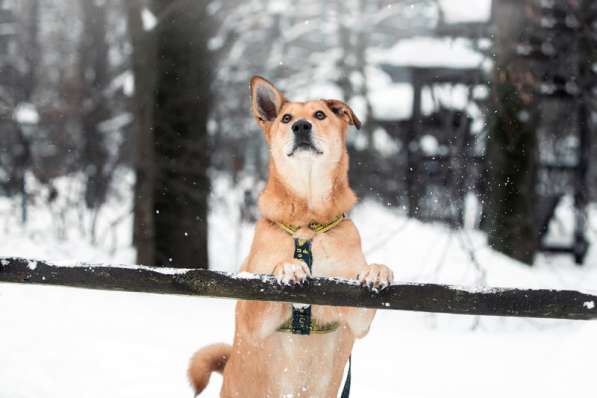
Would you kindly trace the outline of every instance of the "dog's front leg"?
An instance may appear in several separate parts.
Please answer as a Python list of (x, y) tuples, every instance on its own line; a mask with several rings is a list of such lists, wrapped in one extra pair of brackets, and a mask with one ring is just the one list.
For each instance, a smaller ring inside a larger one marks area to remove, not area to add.
[(308, 267), (304, 261), (296, 259), (290, 259), (277, 264), (274, 268), (273, 275), (280, 284), (287, 285), (292, 285), (303, 284), (307, 278), (311, 277), (311, 273)]
[(394, 278), (393, 271), (387, 266), (380, 264), (369, 264), (362, 269), (356, 276), (357, 281), (363, 286), (367, 287), (374, 292), (378, 292), (388, 287), (393, 282)]
[[(253, 301), (239, 301), (238, 308), (239, 320), (242, 326), (256, 338), (265, 338), (276, 332), (280, 326), (288, 320), (291, 315), (290, 306), (284, 303)], [(295, 259), (291, 259), (278, 263), (273, 269), (272, 274), (278, 283), (291, 286), (304, 283), (311, 275), (308, 267), (303, 261)]]
[[(380, 264), (370, 264), (366, 266), (357, 274), (356, 279), (361, 285), (375, 292), (381, 291), (391, 285), (394, 279), (392, 270), (387, 266)], [(341, 315), (345, 320), (356, 338), (361, 338), (367, 335), (376, 312), (374, 309), (358, 308), (348, 307), (341, 311)]]

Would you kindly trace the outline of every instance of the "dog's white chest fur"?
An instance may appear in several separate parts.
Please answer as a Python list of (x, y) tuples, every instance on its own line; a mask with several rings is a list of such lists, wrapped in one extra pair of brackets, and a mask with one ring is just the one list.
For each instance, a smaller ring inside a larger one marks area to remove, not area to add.
[(289, 162), (282, 162), (278, 165), (280, 173), (291, 188), (299, 197), (304, 198), (311, 209), (317, 210), (326, 208), (332, 191), (332, 187), (331, 168), (327, 161), (314, 156), (310, 153), (303, 153), (299, 152), (294, 155), (295, 158)]

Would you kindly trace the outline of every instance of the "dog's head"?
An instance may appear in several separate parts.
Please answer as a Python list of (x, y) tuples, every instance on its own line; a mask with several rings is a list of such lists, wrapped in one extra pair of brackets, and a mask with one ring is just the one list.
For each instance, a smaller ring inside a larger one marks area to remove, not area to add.
[(339, 100), (317, 100), (305, 102), (290, 102), (271, 82), (256, 76), (251, 81), (252, 106), (257, 122), (264, 131), (266, 141), (270, 148), (270, 171), (267, 185), (259, 200), (260, 211), (267, 219), (298, 225), (304, 225), (314, 220), (328, 221), (350, 210), (356, 201), (356, 197), (350, 188), (348, 182), (348, 155), (346, 147), (346, 140), (348, 124), (360, 128), (361, 124), (349, 106)]
[(289, 166), (301, 164), (307, 161), (319, 163), (338, 162), (346, 149), (346, 137), (348, 125), (353, 125), (360, 129), (361, 123), (349, 106), (340, 100), (316, 100), (305, 102), (296, 102), (288, 101), (280, 91), (269, 81), (256, 75), (251, 81), (252, 106), (257, 122), (264, 131), (266, 140), (270, 148), (273, 160), (277, 166)]

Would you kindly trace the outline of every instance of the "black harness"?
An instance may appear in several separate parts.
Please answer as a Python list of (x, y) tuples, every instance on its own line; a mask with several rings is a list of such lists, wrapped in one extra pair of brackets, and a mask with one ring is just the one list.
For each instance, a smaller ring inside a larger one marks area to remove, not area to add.
[[(311, 316), (311, 305), (310, 305), (296, 309), (293, 305), (291, 331), (293, 334), (304, 335), (310, 335), (312, 330), (313, 324)], [(304, 261), (311, 272), (312, 270), (313, 259), (310, 240), (296, 239), (295, 237), (294, 242), (294, 258)], [(351, 381), (351, 355), (349, 358), (347, 375), (342, 392), (341, 398), (349, 398)]]
[[(311, 315), (311, 305), (310, 305), (299, 308), (293, 306), (292, 315), (292, 323), (291, 330), (293, 334), (308, 335), (311, 333), (311, 326), (312, 322)], [(298, 239), (294, 238), (294, 243), (295, 247), (294, 252), (294, 258), (299, 259), (306, 263), (306, 264), (311, 272), (313, 260), (311, 248), (311, 241)]]

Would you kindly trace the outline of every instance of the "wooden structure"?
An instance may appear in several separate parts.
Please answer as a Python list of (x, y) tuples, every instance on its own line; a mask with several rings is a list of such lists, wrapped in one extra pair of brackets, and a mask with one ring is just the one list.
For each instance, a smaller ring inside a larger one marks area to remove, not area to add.
[[(594, 91), (597, 86), (597, 75), (594, 69), (597, 58), (594, 49), (597, 45), (597, 4), (590, 0), (582, 0), (574, 2), (560, 1), (549, 3), (534, 0), (530, 3), (533, 8), (533, 25), (530, 29), (533, 33), (526, 42), (520, 44), (521, 55), (532, 59), (534, 76), (539, 81), (538, 90), (543, 97), (542, 106), (544, 108), (542, 133), (550, 139), (554, 148), (561, 146), (567, 140), (572, 140), (574, 144), (568, 154), (555, 150), (550, 160), (542, 159), (539, 190), (545, 201), (558, 201), (563, 195), (562, 184), (567, 192), (573, 191), (575, 214), (575, 225), (574, 236), (568, 245), (542, 245), (541, 249), (546, 252), (572, 254), (578, 264), (582, 264), (588, 250), (588, 242), (585, 234), (589, 196), (587, 175), (589, 167), (592, 129), (590, 104), (594, 99)], [(559, 118), (549, 117), (552, 110)], [(564, 184), (556, 183), (563, 178)]]
[[(466, 192), (464, 185), (469, 184), (472, 175), (466, 165), (477, 162), (478, 157), (473, 150), (473, 138), (471, 134), (471, 119), (463, 112), (455, 109), (443, 108), (438, 109), (430, 115), (423, 115), (422, 106), (423, 90), (428, 89), (432, 91), (436, 85), (451, 86), (466, 86), (469, 92), (469, 100), (473, 88), (486, 82), (483, 72), (477, 68), (413, 67), (404, 67), (382, 64), (381, 68), (394, 79), (405, 78), (413, 87), (413, 96), (411, 117), (407, 122), (394, 121), (378, 122), (392, 136), (406, 143), (407, 170), (405, 182), (408, 198), (409, 216), (429, 221), (440, 221), (456, 226), (461, 226), (463, 222), (464, 199)], [(448, 152), (441, 154), (424, 154), (419, 142), (423, 135), (433, 136), (436, 140)], [(433, 200), (442, 200), (439, 206), (426, 206), (423, 202), (429, 188), (435, 191)]]
[[(539, 135), (550, 139), (540, 139), (541, 153), (548, 152), (544, 145), (551, 139), (553, 143), (561, 132), (554, 126), (553, 119), (570, 120), (571, 113), (575, 124), (564, 127), (567, 132), (566, 138), (572, 137), (575, 142), (571, 159), (540, 159), (537, 191), (540, 199), (536, 208), (537, 238), (542, 243), (555, 213), (556, 208), (564, 194), (572, 192), (574, 197), (575, 229), (570, 245), (541, 244), (540, 248), (543, 252), (572, 254), (577, 264), (582, 264), (588, 249), (586, 234), (586, 209), (588, 202), (588, 175), (591, 141), (590, 110), (587, 105), (592, 98), (597, 78), (587, 59), (595, 59), (593, 48), (597, 47), (597, 32), (592, 36), (581, 32), (594, 30), (597, 19), (597, 4), (584, 0), (573, 7), (568, 2), (558, 1), (552, 3), (530, 0), (537, 25), (529, 28), (532, 33), (528, 42), (516, 43), (522, 56), (533, 57), (535, 66), (531, 72), (537, 78), (537, 92), (541, 95), (540, 106), (544, 111)], [(431, 115), (422, 115), (422, 90), (438, 85), (463, 85), (470, 90), (483, 85), (490, 91), (489, 77), (479, 68), (404, 67), (381, 64), (381, 68), (396, 82), (413, 84), (413, 99), (411, 117), (408, 121), (377, 121), (383, 128), (405, 145), (407, 161), (405, 183), (409, 215), (428, 221), (442, 221), (454, 226), (462, 225), (464, 195), (469, 191), (483, 198), (484, 190), (485, 153), (475, 151), (484, 147), (483, 134), (473, 137), (466, 121), (467, 115), (455, 110), (443, 109)], [(449, 24), (441, 20), (435, 32), (438, 37), (467, 38), (473, 42), (482, 39), (490, 41), (494, 27), (491, 19), (487, 22), (472, 22)], [(451, 138), (447, 145), (449, 153), (426, 158), (418, 144), (422, 136), (432, 134), (442, 143), (442, 138), (433, 131), (438, 124), (443, 126), (443, 135)], [(443, 197), (437, 208), (447, 210), (439, 214), (427, 205), (423, 186), (433, 186), (435, 191), (443, 185)], [(487, 103), (477, 102), (481, 108), (486, 108)], [(455, 115), (461, 123), (453, 123)]]
[(163, 270), (147, 267), (123, 267), (82, 264), (74, 266), (63, 267), (40, 261), (16, 258), (0, 258), (0, 282), (64, 286), (108, 290), (204, 296), (252, 300), (292, 302), (320, 305), (345, 306), (470, 315), (480, 315), (585, 320), (597, 319), (597, 296), (574, 291), (568, 291), (490, 288), (468, 290), (451, 286), (432, 284), (395, 284), (379, 292), (371, 291), (353, 281), (323, 278), (311, 278), (306, 285), (298, 286), (281, 286), (271, 276), (248, 274), (233, 275), (204, 270)]

